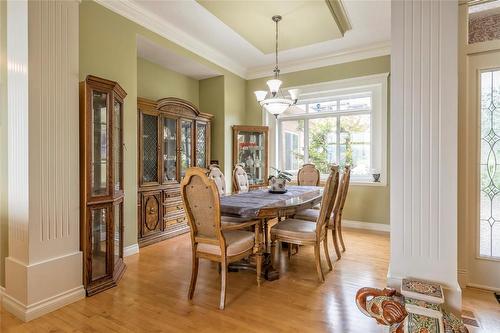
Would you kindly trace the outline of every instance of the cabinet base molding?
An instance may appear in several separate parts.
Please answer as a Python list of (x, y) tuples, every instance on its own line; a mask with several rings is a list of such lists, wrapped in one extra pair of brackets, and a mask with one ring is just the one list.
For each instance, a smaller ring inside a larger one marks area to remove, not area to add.
[(142, 239), (139, 239), (139, 248), (147, 246), (173, 237), (186, 233), (188, 233), (190, 230), (189, 226), (186, 225), (179, 228), (176, 228), (162, 233), (157, 235)]
[(81, 299), (85, 298), (85, 290), (82, 284), (81, 286), (74, 288), (60, 294), (27, 306), (4, 292), (2, 299), (2, 305), (6, 310), (25, 322), (30, 321)]
[(125, 247), (124, 246), (123, 254), (124, 252), (124, 257), (126, 257), (140, 253), (139, 252), (139, 247), (138, 243), (136, 243), (129, 246)]

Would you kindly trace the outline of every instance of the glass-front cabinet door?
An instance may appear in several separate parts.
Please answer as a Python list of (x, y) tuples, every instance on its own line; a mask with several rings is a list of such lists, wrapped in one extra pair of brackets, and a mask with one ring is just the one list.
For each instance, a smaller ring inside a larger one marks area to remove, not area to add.
[(112, 158), (113, 162), (113, 186), (115, 194), (123, 191), (123, 156), (122, 152), (123, 144), (123, 134), (122, 130), (123, 124), (123, 120), (122, 116), (123, 112), (122, 107), (122, 102), (115, 98), (113, 109), (113, 125), (112, 129), (113, 135), (113, 154)]
[(198, 167), (207, 168), (207, 160), (208, 152), (209, 146), (208, 148), (209, 143), (207, 139), (208, 124), (204, 122), (197, 121), (196, 124), (196, 166)]
[(142, 183), (158, 183), (158, 116), (145, 113), (142, 113), (142, 131), (141, 144), (142, 160), (142, 176), (141, 174)]
[(180, 148), (180, 160), (181, 164), (180, 169), (180, 174), (181, 178), (183, 178), (187, 169), (193, 165), (192, 161), (193, 149), (192, 143), (193, 135), (193, 121), (189, 120), (181, 119)]
[(93, 76), (87, 76), (85, 80), (80, 83), (80, 117), (82, 130), (80, 138), (80, 159), (85, 167), (81, 171), (81, 189), (85, 192), (80, 196), (81, 206), (81, 247), (84, 256), (83, 265), (83, 280), (87, 296), (91, 296), (108, 288), (115, 286), (122, 275), (125, 268), (123, 261), (123, 202), (124, 198), (123, 185), (123, 109), (126, 93), (117, 82)]
[(163, 183), (173, 182), (177, 180), (177, 119), (166, 117), (162, 117), (163, 125), (163, 147), (162, 151), (163, 175)]
[(268, 127), (264, 126), (233, 126), (233, 160), (236, 164), (240, 164), (245, 170), (248, 176), (250, 186), (255, 187), (267, 185), (268, 173)]
[(90, 196), (93, 197), (105, 196), (109, 194), (108, 184), (109, 174), (108, 147), (109, 141), (108, 94), (102, 91), (92, 90), (91, 97), (92, 108), (91, 112), (90, 133), (90, 138), (91, 142), (90, 147), (91, 151), (90, 152), (91, 157), (90, 164)]

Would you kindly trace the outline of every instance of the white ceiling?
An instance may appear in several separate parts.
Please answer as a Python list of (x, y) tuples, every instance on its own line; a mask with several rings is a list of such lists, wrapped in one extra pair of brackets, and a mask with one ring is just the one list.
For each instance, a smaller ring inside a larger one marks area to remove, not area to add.
[[(218, 65), (248, 79), (270, 75), (274, 66), (274, 54), (266, 55), (230, 28), (195, 0), (172, 0), (168, 1), (148, 0), (96, 0), (102, 5), (134, 21)], [(343, 3), (352, 27), (343, 38), (330, 40), (280, 52), (280, 67), (283, 73), (387, 54), (390, 52), (390, 0), (344, 0)], [(274, 39), (274, 30), (261, 37)], [(190, 76), (197, 75), (191, 72)]]

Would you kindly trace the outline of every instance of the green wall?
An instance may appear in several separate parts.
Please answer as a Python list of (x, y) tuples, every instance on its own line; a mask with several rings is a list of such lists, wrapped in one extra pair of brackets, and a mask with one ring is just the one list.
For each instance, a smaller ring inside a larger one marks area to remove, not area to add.
[(5, 287), (5, 273), (4, 260), (8, 252), (8, 239), (7, 182), (7, 163), (8, 157), (7, 146), (7, 89), (6, 42), (6, 1), (0, 1), (0, 144), (0, 229), (0, 285)]
[[(137, 243), (137, 97), (144, 97), (152, 99), (173, 96), (186, 99), (200, 106), (200, 111), (215, 114), (212, 145), (213, 151), (212, 159), (218, 159), (226, 168), (233, 163), (224, 163), (227, 157), (224, 148), (230, 149), (231, 143), (226, 125), (244, 122), (245, 94), (245, 80), (197, 55), (92, 1), (84, 0), (80, 5), (80, 80), (91, 74), (119, 82), (128, 94), (125, 100), (124, 113), (124, 182), (125, 199), (124, 204), (124, 222), (125, 228), (124, 245), (128, 246)], [(198, 81), (165, 69), (146, 60), (137, 57), (136, 38), (138, 34), (182, 56), (196, 61), (222, 74), (221, 78)], [(234, 111), (237, 115), (231, 116)], [(226, 116), (229, 120), (225, 123)], [(212, 82), (215, 86), (211, 87)]]
[(175, 97), (187, 100), (199, 107), (199, 81), (176, 72), (164, 68), (143, 58), (137, 58), (137, 96), (155, 100), (166, 97)]
[[(390, 72), (390, 55), (372, 58), (319, 68), (283, 74), (280, 77), (284, 86), (297, 86), (352, 78), (357, 77)], [(344, 219), (376, 223), (389, 224), (389, 186), (369, 186), (355, 185), (351, 183), (348, 196), (344, 210)], [(266, 77), (247, 81), (246, 95), (246, 123), (250, 125), (262, 125), (262, 111), (255, 99), (254, 91), (259, 90), (266, 89), (266, 82), (271, 77)], [(388, 119), (387, 132), (389, 136), (389, 132), (389, 113), (386, 119)], [(389, 147), (387, 147), (387, 161), (389, 161)], [(389, 144), (389, 138), (388, 136), (387, 141)], [(389, 176), (389, 170), (387, 172)]]

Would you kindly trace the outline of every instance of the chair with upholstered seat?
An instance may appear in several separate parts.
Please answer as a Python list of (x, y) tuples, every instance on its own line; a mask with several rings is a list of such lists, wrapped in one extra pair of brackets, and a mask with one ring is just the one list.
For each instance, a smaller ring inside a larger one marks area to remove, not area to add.
[[(327, 261), (330, 270), (333, 269), (328, 251), (327, 238), (327, 232), (326, 227), (331, 214), (338, 189), (339, 182), (338, 167), (334, 166), (326, 182), (318, 218), (315, 222), (293, 218), (288, 218), (280, 222), (271, 228), (271, 239), (273, 246), (273, 251), (272, 258), (276, 257), (276, 248), (281, 249), (280, 242), (285, 242), (290, 244), (303, 245), (313, 245), (314, 249), (316, 266), (319, 280), (324, 283), (324, 277), (321, 265), (320, 246), (322, 242)], [(281, 253), (277, 253), (279, 258)]]
[(248, 177), (247, 173), (241, 165), (237, 164), (234, 169), (233, 172), (233, 192), (240, 193), (244, 192), (248, 192), (250, 189)]
[(215, 182), (206, 175), (206, 169), (198, 168), (188, 168), (181, 184), (181, 194), (189, 221), (192, 247), (192, 272), (188, 298), (192, 300), (195, 289), (198, 271), (199, 259), (202, 258), (221, 263), (221, 280), (220, 309), (224, 309), (225, 305), (227, 272), (229, 263), (240, 260), (255, 253), (256, 259), (257, 282), (260, 283), (262, 256), (259, 247), (259, 228), (256, 221), (255, 233), (242, 230), (224, 230), (221, 225), (220, 204), (220, 197)]
[[(256, 219), (250, 218), (227, 216), (222, 215), (221, 218), (222, 225), (224, 230), (235, 229), (241, 229), (246, 228), (255, 224)], [(209, 170), (208, 177), (214, 181), (217, 187), (220, 196), (226, 195), (226, 187), (225, 176), (221, 171), (218, 165), (213, 164), (209, 166)]]
[[(350, 173), (351, 169), (349, 165), (345, 166), (339, 189), (332, 214), (332, 216), (327, 226), (332, 232), (332, 237), (334, 246), (338, 259), (342, 258), (338, 242), (340, 241), (342, 247), (342, 251), (345, 251), (345, 245), (343, 239), (341, 224), (342, 220), (342, 214), (348, 191), (350, 180)], [(313, 222), (317, 220), (319, 215), (319, 210), (313, 209), (307, 209), (298, 212), (294, 217), (299, 219), (311, 221)]]
[(299, 170), (297, 174), (297, 182), (299, 186), (318, 186), (320, 182), (320, 173), (318, 169), (316, 168), (314, 164), (304, 164)]

